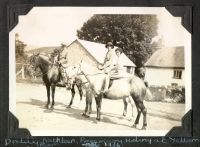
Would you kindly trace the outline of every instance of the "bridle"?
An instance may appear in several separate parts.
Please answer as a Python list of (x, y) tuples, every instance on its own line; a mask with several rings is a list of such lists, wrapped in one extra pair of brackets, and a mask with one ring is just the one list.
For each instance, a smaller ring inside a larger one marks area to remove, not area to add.
[[(35, 60), (39, 60), (35, 58), (39, 58), (35, 56), (37, 55), (33, 55), (34, 57), (33, 56), (34, 59), (34, 61), (31, 61), (33, 60), (33, 59), (30, 61), (30, 64), (34, 69), (35, 72), (38, 67), (38, 64), (36, 62), (38, 61), (35, 61)], [(43, 76), (49, 73), (50, 69), (54, 67), (52, 66), (56, 64), (52, 63), (51, 66), (51, 67), (48, 71), (44, 73), (38, 74), (35, 76)]]
[[(71, 86), (72, 84), (76, 84), (76, 81), (74, 80), (76, 76), (83, 75), (84, 75), (82, 71), (81, 73), (81, 66), (78, 66), (78, 69), (75, 74), (70, 77), (66, 74), (67, 76), (66, 77), (67, 81), (66, 84)], [(82, 84), (85, 84), (89, 82), (87, 82), (82, 82)], [(65, 73), (66, 73), (66, 72), (65, 71)]]

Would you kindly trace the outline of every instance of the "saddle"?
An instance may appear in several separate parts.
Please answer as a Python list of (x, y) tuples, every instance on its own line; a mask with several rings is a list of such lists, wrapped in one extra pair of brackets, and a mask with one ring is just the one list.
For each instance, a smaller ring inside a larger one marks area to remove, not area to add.
[(123, 78), (127, 78), (131, 76), (131, 74), (127, 73), (120, 74), (116, 73), (110, 75), (110, 79), (108, 88), (110, 88), (112, 85), (114, 80), (122, 79)]

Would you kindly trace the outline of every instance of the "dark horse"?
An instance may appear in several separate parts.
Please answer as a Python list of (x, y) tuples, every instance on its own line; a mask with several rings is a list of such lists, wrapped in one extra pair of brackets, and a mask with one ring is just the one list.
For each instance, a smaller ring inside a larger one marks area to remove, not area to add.
[(51, 108), (53, 108), (54, 104), (54, 99), (56, 83), (60, 80), (60, 76), (59, 69), (58, 65), (54, 64), (52, 64), (47, 56), (37, 54), (33, 54), (30, 58), (30, 63), (35, 70), (39, 67), (42, 73), (42, 78), (44, 83), (46, 87), (47, 93), (47, 103), (45, 107), (48, 109), (48, 107), (50, 103), (50, 89), (51, 87), (52, 95), (52, 101)]
[[(51, 107), (52, 109), (54, 105), (54, 101), (55, 89), (57, 84), (60, 80), (61, 72), (60, 74), (59, 66), (58, 64), (54, 64), (48, 59), (50, 58), (44, 55), (37, 54), (33, 54), (30, 58), (30, 63), (32, 67), (35, 71), (39, 67), (42, 73), (42, 78), (44, 83), (46, 87), (47, 93), (47, 103), (45, 107), (48, 109), (48, 107), (50, 103), (50, 90), (51, 88), (52, 96), (52, 102)], [(82, 83), (78, 80), (76, 80), (73, 84), (71, 89), (72, 97), (69, 105), (67, 106), (70, 107), (72, 105), (75, 94), (75, 88), (74, 90), (75, 85), (77, 86), (79, 91), (81, 101), (82, 99), (82, 94), (83, 96), (82, 87)]]

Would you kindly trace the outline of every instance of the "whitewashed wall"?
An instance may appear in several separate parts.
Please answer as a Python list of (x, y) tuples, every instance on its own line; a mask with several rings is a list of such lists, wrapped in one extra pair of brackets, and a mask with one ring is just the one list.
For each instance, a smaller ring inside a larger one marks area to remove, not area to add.
[(95, 67), (99, 66), (98, 65), (98, 64), (94, 58), (90, 55), (89, 54), (76, 40), (75, 42), (74, 42), (66, 48), (63, 52), (63, 54), (66, 54), (67, 52), (68, 64), (72, 65), (79, 64), (83, 58), (84, 62), (88, 63)]
[(148, 83), (149, 85), (164, 86), (171, 85), (171, 83), (177, 83), (179, 85), (184, 86), (185, 84), (185, 72), (183, 69), (182, 74), (182, 78), (180, 79), (175, 79), (173, 78), (174, 72), (174, 70), (173, 69), (159, 68), (154, 68), (146, 67), (146, 71), (145, 80), (149, 82)]

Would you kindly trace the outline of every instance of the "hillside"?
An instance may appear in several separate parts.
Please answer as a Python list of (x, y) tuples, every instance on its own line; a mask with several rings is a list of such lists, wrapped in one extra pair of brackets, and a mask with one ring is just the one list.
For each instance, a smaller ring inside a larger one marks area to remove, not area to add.
[(27, 51), (25, 52), (28, 53), (44, 53), (48, 54), (52, 53), (54, 49), (59, 48), (61, 47), (55, 46), (53, 47), (42, 47), (34, 49)]

